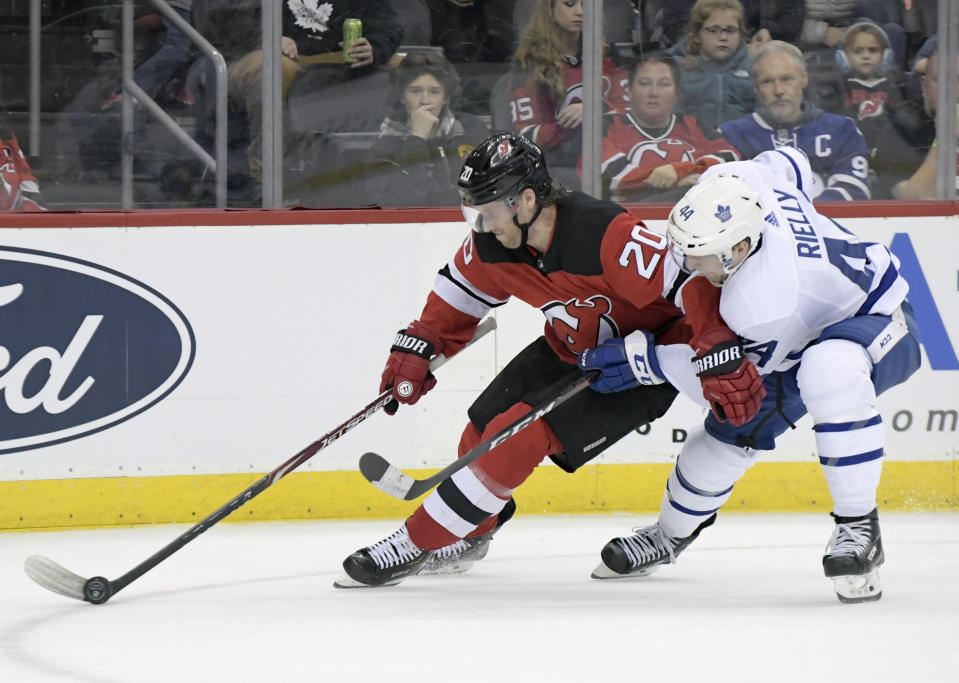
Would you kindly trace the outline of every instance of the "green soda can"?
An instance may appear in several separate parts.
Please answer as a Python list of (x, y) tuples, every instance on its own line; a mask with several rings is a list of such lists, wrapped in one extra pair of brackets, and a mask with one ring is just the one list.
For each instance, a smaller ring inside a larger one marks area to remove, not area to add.
[(352, 18), (348, 18), (344, 20), (343, 29), (343, 62), (353, 62), (357, 61), (349, 56), (349, 49), (354, 41), (362, 37), (362, 23), (360, 19)]

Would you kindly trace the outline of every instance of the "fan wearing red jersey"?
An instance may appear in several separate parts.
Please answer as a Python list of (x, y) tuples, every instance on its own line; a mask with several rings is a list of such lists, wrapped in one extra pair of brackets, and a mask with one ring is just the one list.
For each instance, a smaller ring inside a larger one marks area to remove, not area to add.
[(721, 137), (709, 139), (697, 125), (693, 117), (674, 113), (679, 94), (680, 70), (675, 61), (664, 53), (651, 53), (635, 63), (630, 72), (629, 85), (630, 111), (608, 119), (602, 145), (602, 166), (603, 184), (614, 201), (662, 200), (675, 199), (698, 179), (700, 174), (712, 165), (741, 158), (734, 147)]
[[(575, 166), (580, 153), (583, 112), (583, 73), (582, 52), (583, 0), (537, 0), (528, 24), (519, 41), (514, 61), (517, 66), (510, 79), (509, 104), (513, 129), (539, 146), (547, 155), (551, 164)], [(605, 110), (624, 113), (628, 106), (625, 88), (626, 73), (607, 57), (602, 64), (602, 94)]]
[(10, 139), (0, 141), (0, 211), (26, 212), (44, 210), (40, 203), (39, 185), (20, 147), (16, 136), (11, 133)]
[[(486, 139), (466, 159), (458, 183), (471, 233), (438, 275), (419, 318), (395, 337), (380, 389), (392, 388), (397, 404), (414, 404), (436, 384), (427, 366), (434, 354), (452, 355), (462, 348), (486, 314), (515, 297), (544, 312), (544, 333), (513, 358), (467, 410), (469, 419), (459, 445), (460, 456), (522, 416), (578, 376), (577, 358), (605, 341), (648, 330), (658, 331), (657, 341), (692, 354), (687, 343), (717, 329), (727, 329), (718, 314), (718, 290), (711, 286), (687, 292), (685, 286), (703, 278), (687, 279), (674, 259), (668, 257), (665, 236), (651, 231), (619, 205), (566, 190), (550, 178), (541, 150), (523, 137), (503, 132)], [(666, 413), (677, 391), (653, 373), (616, 393), (582, 391), (509, 438), (438, 486), (395, 533), (348, 556), (343, 565), (346, 575), (334, 583), (343, 588), (394, 585), (412, 574), (462, 570), (485, 554), (492, 534), (513, 512), (512, 494), (547, 456), (566, 471), (573, 471), (632, 431)], [(680, 297), (714, 304), (696, 306), (697, 320), (684, 319), (672, 299)]]

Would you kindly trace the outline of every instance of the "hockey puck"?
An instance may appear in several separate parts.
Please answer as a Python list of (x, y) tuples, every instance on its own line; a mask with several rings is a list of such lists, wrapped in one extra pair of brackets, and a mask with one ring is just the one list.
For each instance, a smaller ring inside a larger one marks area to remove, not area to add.
[(85, 600), (93, 604), (102, 604), (108, 601), (112, 595), (112, 588), (109, 580), (104, 577), (97, 576), (89, 579), (84, 583), (83, 591)]

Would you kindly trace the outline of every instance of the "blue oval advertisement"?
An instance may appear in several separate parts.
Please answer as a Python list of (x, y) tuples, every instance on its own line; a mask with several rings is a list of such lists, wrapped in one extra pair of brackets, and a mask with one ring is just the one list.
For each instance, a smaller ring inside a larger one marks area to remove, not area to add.
[(146, 410), (167, 396), (188, 374), (195, 356), (195, 334), (181, 311), (160, 292), (124, 274), (90, 262), (51, 253), (11, 247), (0, 247), (0, 455), (68, 441), (111, 427)]

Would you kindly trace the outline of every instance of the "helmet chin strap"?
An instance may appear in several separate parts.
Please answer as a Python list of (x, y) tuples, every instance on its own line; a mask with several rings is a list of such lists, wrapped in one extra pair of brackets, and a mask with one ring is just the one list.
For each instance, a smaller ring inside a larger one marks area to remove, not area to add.
[(521, 242), (517, 248), (522, 248), (526, 246), (530, 227), (538, 218), (544, 207), (537, 201), (537, 208), (532, 218), (527, 222), (521, 224), (518, 219), (517, 214), (514, 214), (512, 219), (514, 223), (521, 231)]

